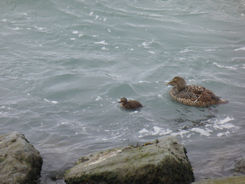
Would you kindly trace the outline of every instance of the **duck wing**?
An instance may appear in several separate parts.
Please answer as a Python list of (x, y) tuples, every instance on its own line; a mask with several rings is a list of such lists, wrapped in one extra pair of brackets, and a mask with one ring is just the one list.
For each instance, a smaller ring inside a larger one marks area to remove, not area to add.
[(215, 95), (212, 91), (209, 90), (204, 87), (200, 86), (189, 86), (189, 89), (194, 95), (195, 93), (196, 99), (193, 100), (203, 102), (209, 102), (214, 103), (219, 101), (220, 99), (219, 97)]

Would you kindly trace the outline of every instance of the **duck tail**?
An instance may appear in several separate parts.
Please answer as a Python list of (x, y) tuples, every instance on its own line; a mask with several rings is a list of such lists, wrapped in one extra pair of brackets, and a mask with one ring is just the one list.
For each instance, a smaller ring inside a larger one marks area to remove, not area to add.
[(226, 104), (230, 101), (226, 100), (220, 98), (218, 103), (221, 104)]

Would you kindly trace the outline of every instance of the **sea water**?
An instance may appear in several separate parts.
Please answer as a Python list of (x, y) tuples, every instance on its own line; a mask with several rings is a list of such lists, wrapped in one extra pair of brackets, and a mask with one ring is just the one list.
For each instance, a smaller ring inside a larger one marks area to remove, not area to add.
[[(236, 159), (241, 157), (245, 150), (245, 7), (245, 0), (239, 0), (127, 0), (123, 1), (115, 0), (44, 0), (0, 0), (0, 134), (16, 131), (23, 133), (40, 152), (44, 160), (41, 183), (56, 183), (50, 179), (52, 173), (61, 172), (70, 167), (81, 156), (94, 152), (114, 147), (131, 145), (139, 142), (152, 141), (162, 136), (175, 135), (187, 148), (189, 158), (193, 166), (196, 179), (229, 175)], [(170, 88), (165, 83), (177, 75), (185, 78), (187, 83), (205, 86), (222, 98), (229, 100), (228, 104), (205, 108), (190, 107), (174, 102), (168, 94)], [(139, 100), (144, 106), (140, 111), (127, 112), (122, 110), (117, 102), (122, 97)], [(61, 179), (57, 183), (64, 183)]]

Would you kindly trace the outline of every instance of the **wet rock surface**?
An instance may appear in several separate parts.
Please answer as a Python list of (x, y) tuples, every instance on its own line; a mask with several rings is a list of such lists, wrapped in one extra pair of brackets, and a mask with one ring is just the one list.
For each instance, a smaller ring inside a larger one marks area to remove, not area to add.
[(40, 175), (42, 164), (42, 159), (39, 152), (31, 145), (24, 135), (16, 132), (12, 132), (12, 133), (4, 135), (0, 135), (0, 178), (1, 184), (34, 184)]
[(235, 171), (240, 173), (245, 174), (245, 158), (243, 158), (239, 160), (235, 163)]
[(163, 138), (158, 141), (135, 147), (131, 146), (124, 148), (118, 148), (105, 151), (80, 158), (76, 165), (65, 173), (65, 180), (67, 184), (83, 184), (87, 183), (98, 184), (143, 184), (155, 184), (159, 183), (170, 184), (190, 184), (194, 179), (191, 165), (186, 154), (186, 150), (182, 145), (178, 143), (176, 138), (172, 137)]

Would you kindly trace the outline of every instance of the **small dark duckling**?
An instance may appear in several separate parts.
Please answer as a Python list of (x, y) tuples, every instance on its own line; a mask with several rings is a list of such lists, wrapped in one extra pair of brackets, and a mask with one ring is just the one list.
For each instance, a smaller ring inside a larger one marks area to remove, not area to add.
[(123, 99), (122, 97), (118, 103), (120, 103), (121, 107), (127, 110), (135, 110), (140, 108), (144, 106), (139, 102), (135, 100), (127, 100), (127, 98), (123, 97)]
[(168, 84), (174, 86), (170, 91), (169, 93), (172, 98), (180, 103), (191, 106), (202, 107), (207, 107), (211, 105), (221, 104), (228, 103), (228, 101), (224, 100), (217, 96), (211, 91), (205, 88), (205, 87), (194, 85), (186, 85), (186, 83), (184, 79), (181, 77), (177, 76), (173, 78)]

